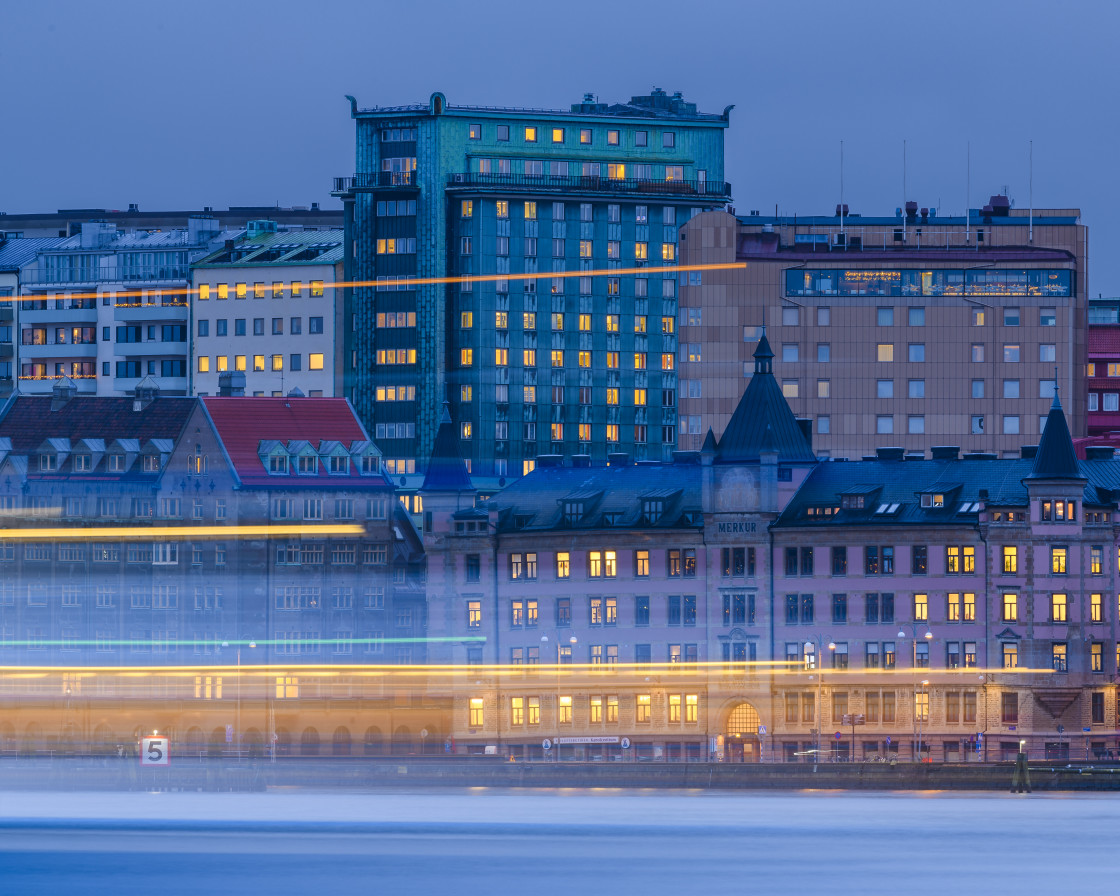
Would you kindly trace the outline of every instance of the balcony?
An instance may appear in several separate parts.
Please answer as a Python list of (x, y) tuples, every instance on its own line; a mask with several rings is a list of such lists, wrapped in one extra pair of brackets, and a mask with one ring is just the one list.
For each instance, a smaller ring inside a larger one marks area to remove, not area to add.
[[(64, 343), (22, 343), (20, 352), (21, 360), (63, 359), (76, 358), (97, 358), (97, 342), (92, 342)], [(0, 346), (0, 354), (2, 354), (2, 346)]]
[(405, 190), (416, 193), (419, 189), (417, 171), (409, 172), (383, 172), (361, 173), (353, 176), (335, 177), (332, 190), (332, 196), (339, 197), (357, 191), (392, 190)]
[(114, 319), (118, 321), (151, 322), (186, 321), (189, 315), (189, 306), (187, 302), (167, 302), (163, 304), (119, 304), (114, 305)]
[(731, 197), (730, 183), (702, 180), (662, 180), (627, 178), (610, 178), (602, 176), (517, 175), (506, 174), (460, 173), (449, 175), (448, 188), (452, 190), (467, 189), (476, 190), (480, 189), (509, 191), (581, 193), (604, 193), (616, 195), (652, 196), (679, 199), (700, 199), (722, 203)]

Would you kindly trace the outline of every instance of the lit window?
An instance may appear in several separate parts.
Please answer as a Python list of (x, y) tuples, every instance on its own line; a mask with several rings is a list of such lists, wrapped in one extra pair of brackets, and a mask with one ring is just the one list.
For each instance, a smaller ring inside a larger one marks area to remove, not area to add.
[(198, 372), (203, 373), (208, 372), (210, 369), (209, 356), (199, 356), (197, 360), (198, 366)]
[(893, 344), (878, 344), (877, 349), (877, 360), (880, 362), (893, 362), (893, 352), (894, 348)]
[(565, 130), (561, 127), (554, 127), (552, 130), (552, 143), (563, 143), (565, 138)]
[(524, 138), (525, 142), (530, 142), (534, 143), (537, 142), (537, 128), (534, 126), (526, 126), (524, 129)]

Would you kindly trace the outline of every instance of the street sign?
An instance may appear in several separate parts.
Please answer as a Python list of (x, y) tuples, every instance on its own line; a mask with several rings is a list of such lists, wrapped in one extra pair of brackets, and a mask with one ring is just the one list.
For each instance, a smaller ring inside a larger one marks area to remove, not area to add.
[(758, 736), (763, 736), (767, 734), (767, 730), (765, 725), (758, 725)]
[(888, 735), (886, 738), (886, 743), (889, 747), (892, 741), (890, 736)]
[(1088, 727), (1083, 727), (1083, 729), (1082, 729), (1084, 733), (1090, 733), (1092, 728)]
[(1060, 724), (1057, 727), (1057, 732), (1060, 734), (1064, 733), (1064, 725)]
[(545, 738), (542, 742), (542, 748), (546, 751), (550, 750), (552, 746), (552, 742), (550, 738)]
[(141, 765), (169, 765), (169, 738), (164, 736), (142, 737)]
[(628, 749), (631, 745), (631, 740), (627, 737), (623, 737), (621, 741), (621, 747), (624, 749)]
[(835, 732), (835, 738), (836, 740), (840, 740), (842, 735), (840, 731)]

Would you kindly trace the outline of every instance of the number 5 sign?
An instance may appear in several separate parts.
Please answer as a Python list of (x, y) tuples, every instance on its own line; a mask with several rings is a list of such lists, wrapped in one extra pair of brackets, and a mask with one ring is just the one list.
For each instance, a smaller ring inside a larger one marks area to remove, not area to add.
[(141, 765), (169, 765), (169, 738), (161, 736), (142, 737)]

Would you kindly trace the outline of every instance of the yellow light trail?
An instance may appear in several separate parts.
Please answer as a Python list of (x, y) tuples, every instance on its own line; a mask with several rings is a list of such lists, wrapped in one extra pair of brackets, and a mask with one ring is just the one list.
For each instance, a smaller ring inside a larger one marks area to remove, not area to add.
[[(639, 267), (527, 273), (461, 275), (457, 276), (416, 278), (402, 277), (380, 280), (323, 282), (323, 288), (387, 288), (506, 281), (561, 279), (588, 277), (652, 274), (668, 271), (681, 272), (724, 270), (744, 270), (748, 266), (746, 262), (681, 265), (645, 266)], [(199, 295), (199, 287), (154, 287), (145, 289), (115, 290), (108, 288), (105, 293), (68, 291), (63, 287), (50, 288), (34, 294), (10, 297), (8, 301), (40, 301), (49, 296), (63, 297), (72, 300), (95, 300), (110, 293), (116, 298), (142, 298), (153, 292), (160, 292), (162, 297), (172, 295), (178, 296)], [(152, 307), (136, 304), (123, 307)], [(207, 300), (225, 301), (212, 298)]]
[(357, 536), (365, 534), (365, 528), (355, 524), (337, 524), (318, 526), (292, 525), (256, 525), (212, 526), (174, 526), (71, 528), (54, 527), (9, 529), (0, 527), (0, 541), (96, 541), (120, 539), (145, 540), (151, 539), (268, 538), (341, 536)]

